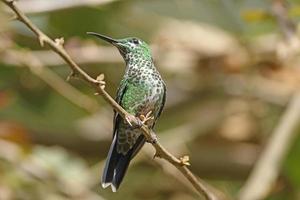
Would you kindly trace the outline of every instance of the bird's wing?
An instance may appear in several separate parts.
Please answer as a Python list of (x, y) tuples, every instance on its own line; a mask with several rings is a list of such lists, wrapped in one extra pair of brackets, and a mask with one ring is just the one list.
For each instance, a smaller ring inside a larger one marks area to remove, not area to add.
[[(125, 79), (124, 78), (121, 82), (119, 87), (117, 91), (117, 95), (115, 99), (118, 104), (120, 105), (123, 97), (127, 89), (127, 80)], [(113, 130), (113, 136), (116, 132), (116, 125), (118, 124), (121, 119), (122, 121), (120, 114), (119, 116), (118, 112), (114, 111), (114, 120), (113, 127), (114, 125)]]
[(166, 86), (163, 82), (163, 93), (162, 102), (161, 102), (159, 110), (156, 116), (155, 117), (156, 119), (160, 116), (165, 104), (166, 100)]

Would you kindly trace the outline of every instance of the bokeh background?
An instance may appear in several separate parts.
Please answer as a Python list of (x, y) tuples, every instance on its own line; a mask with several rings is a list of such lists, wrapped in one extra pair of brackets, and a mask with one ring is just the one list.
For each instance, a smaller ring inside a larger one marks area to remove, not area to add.
[[(156, 65), (167, 85), (167, 103), (156, 128), (161, 143), (176, 156), (190, 155), (191, 171), (229, 196), (235, 198), (246, 181), (252, 168), (281, 117), (292, 96), (299, 88), (300, 81), (298, 23), (300, 19), (300, 0), (185, 0), (93, 0), (72, 1), (68, 0), (19, 0), (18, 5), (37, 26), (52, 38), (64, 38), (64, 46), (80, 66), (94, 78), (104, 72), (107, 92), (114, 96), (124, 70), (124, 62), (116, 49), (92, 37), (86, 35), (86, 31), (94, 31), (116, 38), (136, 36), (150, 43)], [(57, 55), (47, 48), (42, 48), (33, 34), (21, 23), (10, 19), (12, 15), (9, 9), (1, 2), (0, 7), (0, 200), (16, 199), (25, 200), (63, 200), (67, 199), (110, 200), (166, 199), (175, 200), (198, 198), (189, 184), (174, 168), (164, 161), (152, 158), (154, 150), (148, 143), (131, 164), (124, 182), (117, 193), (102, 189), (99, 184), (103, 166), (112, 136), (112, 108), (99, 97), (93, 95), (94, 90), (77, 78), (65, 82), (71, 70)], [(273, 200), (300, 199), (300, 140), (297, 129), (294, 134), (288, 153), (283, 161), (279, 176), (266, 199)]]

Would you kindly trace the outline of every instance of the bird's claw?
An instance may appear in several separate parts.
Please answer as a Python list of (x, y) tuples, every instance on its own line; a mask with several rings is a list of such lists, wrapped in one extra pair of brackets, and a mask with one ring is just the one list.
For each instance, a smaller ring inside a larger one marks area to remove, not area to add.
[(143, 124), (138, 118), (132, 115), (126, 115), (125, 118), (126, 122), (132, 127), (134, 128), (138, 128), (142, 126)]
[(126, 115), (125, 118), (126, 121), (131, 127), (136, 128), (140, 128), (144, 125), (146, 125), (146, 124), (149, 120), (153, 120), (154, 118), (153, 116), (149, 116), (152, 114), (152, 111), (150, 111), (145, 115), (141, 115), (138, 117), (136, 117), (132, 115)]
[(154, 116), (151, 116), (152, 112), (153, 111), (149, 111), (146, 115), (146, 116), (142, 114), (143, 115), (140, 115), (139, 119), (140, 118), (142, 123), (145, 124), (147, 123), (145, 122), (147, 122), (154, 119)]

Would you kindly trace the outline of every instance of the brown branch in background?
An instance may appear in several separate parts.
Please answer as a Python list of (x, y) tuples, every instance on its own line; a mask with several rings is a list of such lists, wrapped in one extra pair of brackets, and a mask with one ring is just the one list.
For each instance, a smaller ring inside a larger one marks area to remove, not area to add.
[[(62, 45), (62, 40), (57, 40), (53, 41), (32, 23), (23, 13), (16, 5), (16, 2), (12, 0), (1, 0), (14, 11), (17, 16), (17, 19), (26, 25), (29, 29), (33, 31), (38, 38), (42, 46), (46, 43), (49, 47), (63, 58), (67, 64), (71, 67), (72, 71), (72, 76), (78, 76), (86, 82), (97, 91), (97, 93), (103, 97), (124, 119), (130, 115), (118, 104), (114, 100), (104, 89), (104, 82), (101, 80), (97, 80), (91, 77), (78, 66), (69, 55), (65, 50)], [(186, 177), (199, 193), (203, 195), (206, 199), (210, 200), (221, 199), (208, 188), (206, 183), (198, 178), (190, 171), (186, 165), (187, 163), (177, 158), (170, 153), (156, 140), (155, 133), (150, 130), (143, 124), (140, 129), (141, 129), (144, 135), (148, 141), (156, 141), (152, 143), (152, 144), (156, 151), (156, 155), (166, 160), (170, 163), (174, 165), (177, 169), (181, 171), (184, 176)], [(138, 124), (138, 121), (132, 123)]]
[(277, 178), (283, 161), (293, 141), (296, 134), (295, 130), (297, 127), (300, 120), (300, 93), (297, 93), (292, 99), (283, 115), (269, 140), (266, 145), (265, 149), (261, 155), (249, 177), (245, 185), (242, 189), (239, 196), (239, 200), (259, 200), (263, 199), (268, 195), (271, 190), (273, 185)]
[(30, 71), (41, 79), (61, 95), (74, 104), (90, 113), (94, 113), (100, 109), (98, 104), (96, 101), (65, 82), (62, 78), (57, 75), (52, 71), (45, 67), (41, 61), (35, 55), (28, 51), (15, 51), (7, 50), (4, 56), (7, 62), (12, 62), (21, 66), (24, 65), (28, 67)]
[[(244, 186), (241, 190), (239, 196), (239, 200), (260, 200), (266, 198), (270, 192), (276, 181), (281, 168), (282, 163), (289, 150), (296, 135), (296, 129), (300, 120), (300, 92), (295, 92), (288, 105), (278, 124), (267, 143), (254, 168)], [(273, 0), (272, 8), (274, 16), (277, 18), (278, 25), (282, 32), (287, 45), (295, 43), (300, 41), (296, 34), (296, 26), (288, 17), (287, 13), (286, 0)], [(295, 49), (292, 49), (291, 53), (295, 53)]]

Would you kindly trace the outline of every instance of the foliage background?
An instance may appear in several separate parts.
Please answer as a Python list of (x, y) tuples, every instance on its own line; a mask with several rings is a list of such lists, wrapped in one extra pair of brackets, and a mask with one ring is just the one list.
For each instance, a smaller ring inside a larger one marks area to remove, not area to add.
[[(94, 31), (118, 38), (137, 36), (151, 44), (156, 64), (167, 84), (167, 105), (156, 127), (161, 143), (177, 156), (190, 155), (192, 171), (230, 196), (235, 197), (245, 182), (250, 171), (277, 123), (292, 94), (299, 89), (299, 49), (296, 42), (288, 43), (283, 33), (284, 29), (272, 14), (272, 5), (277, 1), (265, 0), (189, 0), (185, 1), (173, 0), (159, 0), (149, 1), (143, 0), (109, 1), (105, 4), (89, 5), (52, 10), (47, 5), (68, 5), (72, 1), (52, 1), (20, 0), (19, 4), (37, 26), (53, 38), (64, 37), (66, 49), (70, 52), (86, 71), (94, 77), (101, 73), (105, 73), (108, 93), (114, 95), (124, 70), (124, 64), (116, 49), (86, 35), (86, 31)], [(77, 79), (71, 79), (70, 84), (89, 97), (87, 101), (75, 98), (76, 102), (84, 102), (82, 108), (70, 101), (42, 79), (42, 72), (34, 73), (34, 70), (26, 65), (26, 52), (32, 49), (34, 54), (44, 65), (64, 80), (70, 72), (66, 65), (50, 51), (41, 49), (34, 35), (25, 27), (17, 21), (8, 22), (9, 12), (1, 3), (0, 25), (0, 199), (176, 199), (197, 199), (192, 189), (174, 169), (159, 159), (151, 160), (154, 152), (148, 143), (132, 164), (120, 190), (116, 193), (100, 188), (99, 184), (103, 165), (111, 140), (112, 116), (112, 109), (100, 98), (93, 96), (93, 90)], [(274, 186), (268, 199), (273, 200), (300, 199), (300, 174), (299, 170), (300, 138), (296, 137), (289, 153), (284, 161), (280, 176)], [(296, 25), (295, 35), (298, 39), (297, 26), (299, 19), (299, 0), (290, 0), (288, 16)], [(33, 9), (42, 4), (45, 9), (38, 12)], [(19, 56), (12, 58), (12, 52)]]

